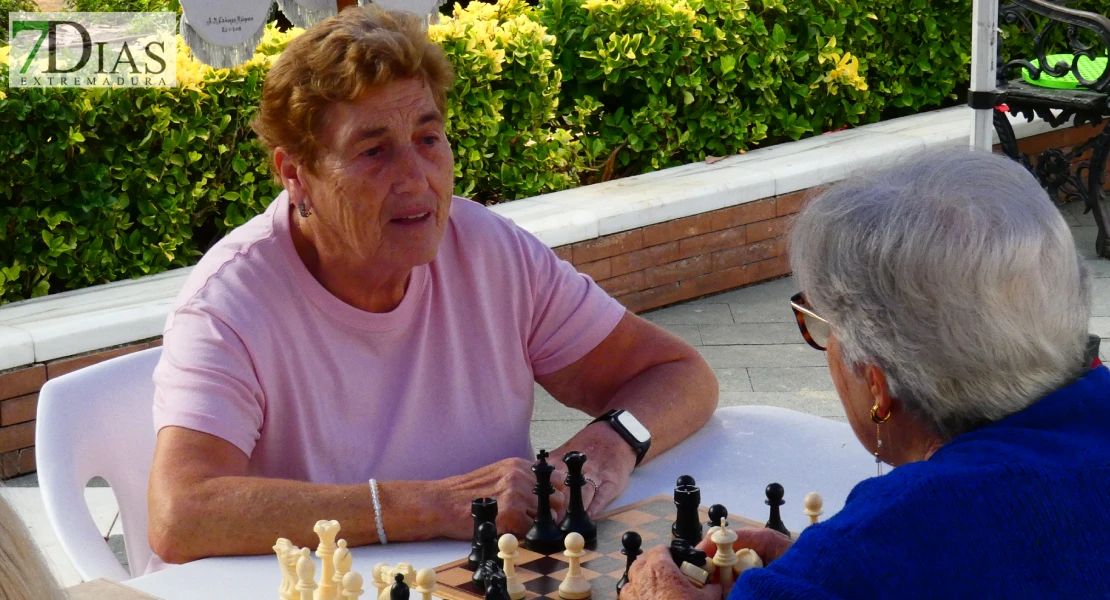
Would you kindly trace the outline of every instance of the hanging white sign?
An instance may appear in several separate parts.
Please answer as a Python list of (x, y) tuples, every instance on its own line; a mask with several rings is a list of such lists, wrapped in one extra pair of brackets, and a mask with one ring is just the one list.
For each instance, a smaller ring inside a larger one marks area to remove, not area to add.
[(276, 0), (281, 11), (295, 26), (306, 29), (323, 20), (337, 14), (337, 0)]

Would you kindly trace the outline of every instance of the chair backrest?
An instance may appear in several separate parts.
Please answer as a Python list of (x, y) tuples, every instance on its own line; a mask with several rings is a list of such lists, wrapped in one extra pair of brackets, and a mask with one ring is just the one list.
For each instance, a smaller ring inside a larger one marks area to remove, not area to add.
[(88, 481), (95, 476), (103, 477), (111, 486), (119, 506), (129, 564), (133, 573), (142, 573), (152, 555), (147, 536), (147, 489), (155, 442), (152, 412), (154, 388), (151, 376), (161, 355), (161, 348), (154, 348), (103, 362), (48, 381), (41, 389), (38, 402), (36, 433), (36, 459), (40, 486), (47, 514), (64, 550), (80, 575), (86, 581), (102, 577), (123, 581), (131, 577), (121, 566), (99, 532), (85, 503), (84, 490)]

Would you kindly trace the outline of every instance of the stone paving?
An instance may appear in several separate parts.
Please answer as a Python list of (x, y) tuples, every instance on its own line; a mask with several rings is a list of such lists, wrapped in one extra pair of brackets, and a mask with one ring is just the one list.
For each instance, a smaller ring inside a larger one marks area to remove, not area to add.
[[(646, 313), (642, 316), (685, 339), (700, 351), (717, 374), (720, 390), (719, 406), (766, 405), (783, 407), (831, 419), (845, 420), (823, 354), (807, 346), (800, 336), (787, 300), (798, 290), (789, 277)], [(44, 514), (34, 475), (5, 482), (10, 489), (1, 490), (31, 527), (33, 537), (51, 561), (54, 572), (66, 586), (80, 582), (60, 548)], [(1070, 225), (1078, 247), (1094, 277), (1094, 308), (1090, 332), (1110, 339), (1110, 260), (1099, 260), (1094, 257), (1095, 229), (1091, 215), (1083, 215), (1080, 205), (1073, 203), (1061, 208)], [(591, 421), (587, 415), (561, 405), (537, 385), (531, 440), (536, 448), (555, 448)], [(86, 493), (95, 520), (106, 535), (115, 515), (116, 507), (102, 481), (93, 481)], [(118, 523), (111, 531), (111, 543), (122, 563), (126, 560)], [(1103, 344), (1102, 358), (1107, 361), (1110, 344)]]

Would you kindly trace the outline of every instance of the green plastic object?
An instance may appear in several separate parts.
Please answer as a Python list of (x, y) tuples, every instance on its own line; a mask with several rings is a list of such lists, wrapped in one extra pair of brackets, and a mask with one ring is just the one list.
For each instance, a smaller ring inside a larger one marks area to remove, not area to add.
[[(1078, 80), (1070, 70), (1062, 76), (1055, 77), (1042, 72), (1037, 79), (1032, 78), (1027, 69), (1022, 69), (1022, 77), (1029, 84), (1048, 88), (1073, 90), (1082, 88)], [(1080, 74), (1088, 81), (1094, 81), (1101, 77), (1107, 66), (1107, 57), (1097, 57), (1093, 60), (1085, 56), (1080, 56), (1078, 66)], [(1070, 69), (1074, 59), (1074, 54), (1055, 54), (1046, 56), (1047, 63), (1052, 66), (1059, 62), (1065, 62)], [(1039, 60), (1033, 59), (1032, 64), (1040, 68)]]

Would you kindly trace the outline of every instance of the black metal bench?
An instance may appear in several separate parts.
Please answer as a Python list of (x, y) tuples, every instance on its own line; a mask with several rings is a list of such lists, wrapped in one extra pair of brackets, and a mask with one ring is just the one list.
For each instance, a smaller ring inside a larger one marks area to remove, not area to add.
[[(972, 96), (968, 103), (980, 108), (985, 100), (995, 107), (993, 122), (1003, 153), (1029, 167), (1054, 200), (1081, 201), (1093, 215), (1097, 226), (1096, 251), (1099, 256), (1110, 259), (1110, 233), (1107, 228), (1104, 180), (1107, 159), (1110, 154), (1110, 126), (1103, 128), (1088, 140), (1067, 152), (1054, 148), (1043, 151), (1034, 163), (1027, 154), (1019, 152), (1016, 137), (1006, 113), (1024, 116), (1029, 122), (1038, 116), (1054, 128), (1063, 125), (1099, 125), (1110, 116), (1110, 69), (1105, 69), (1097, 79), (1084, 79), (1079, 68), (1080, 57), (1096, 58), (1096, 51), (1106, 52), (1110, 47), (1110, 20), (1101, 15), (1068, 7), (1068, 0), (1055, 3), (1044, 0), (1013, 0), (999, 9), (999, 24), (1021, 25), (1034, 38), (1035, 62), (1028, 57), (1017, 57), (999, 66), (997, 73), (997, 94), (985, 99)], [(1069, 62), (1048, 60), (1045, 46), (1050, 35), (1066, 26), (1065, 35), (1073, 60)], [(1023, 69), (1036, 81), (1045, 76), (1063, 77), (1070, 73), (1078, 80), (1078, 89), (1055, 89), (1029, 83), (1022, 76)], [(1086, 44), (1079, 39), (1082, 30), (1102, 41), (1101, 48)], [(1002, 41), (1000, 36), (998, 47), (1001, 52)]]

